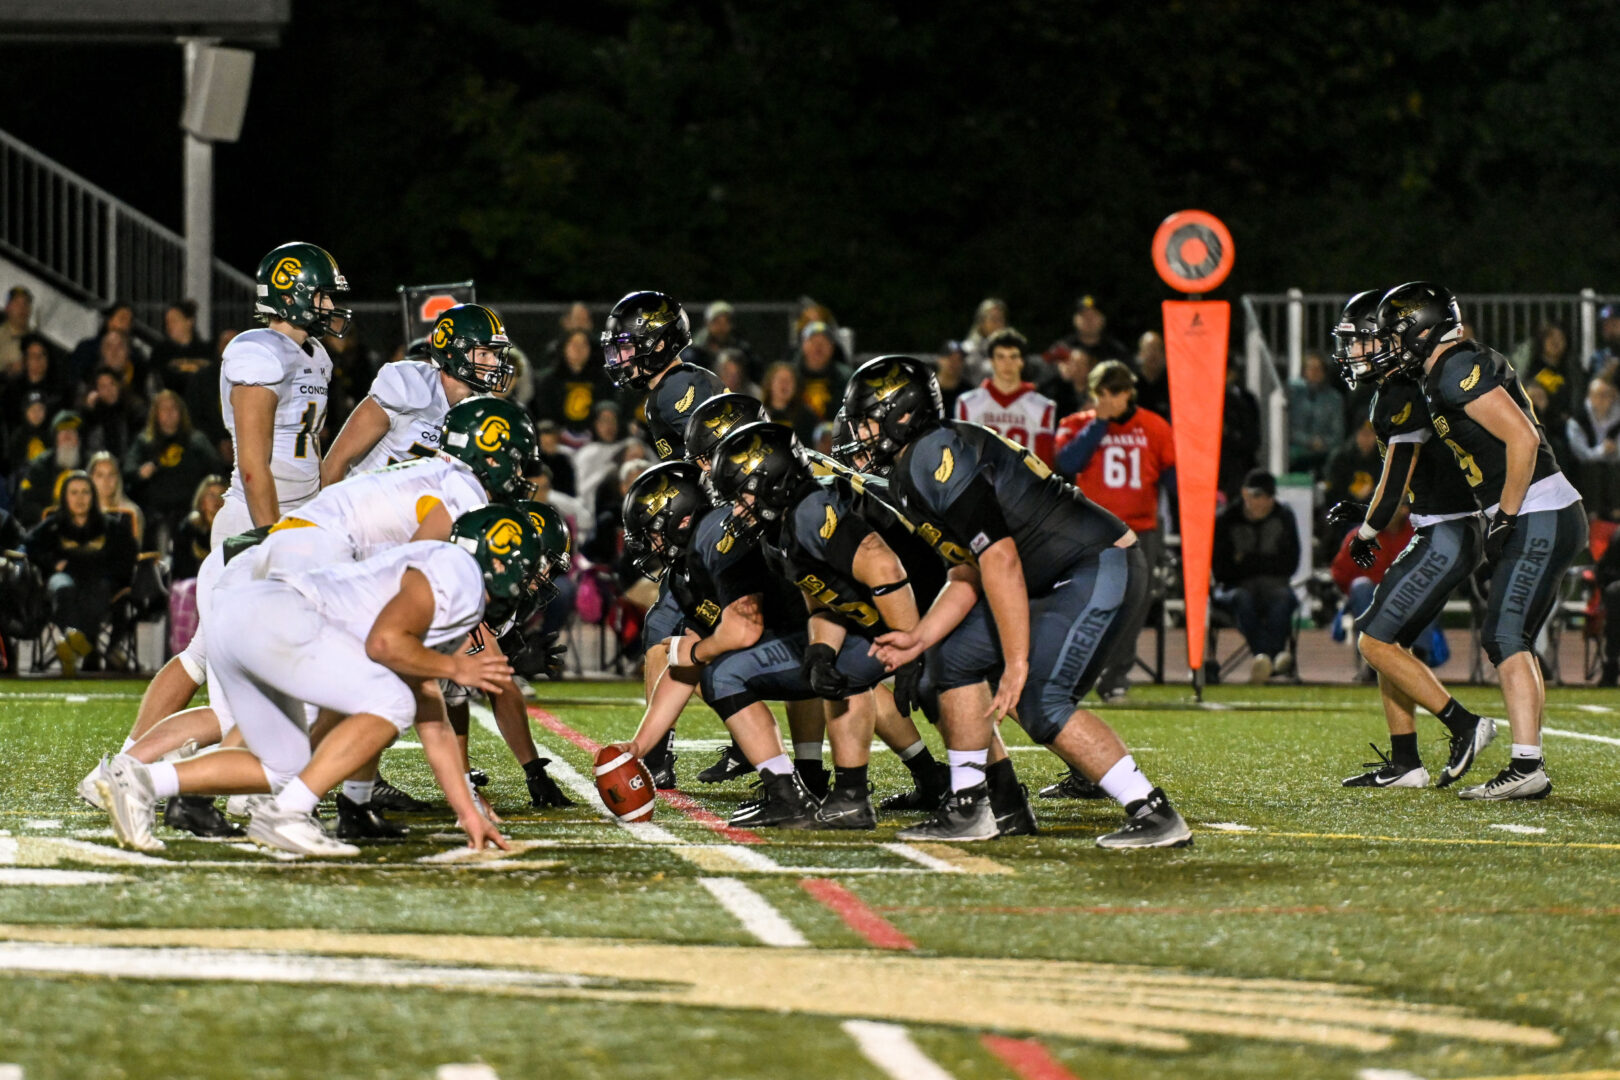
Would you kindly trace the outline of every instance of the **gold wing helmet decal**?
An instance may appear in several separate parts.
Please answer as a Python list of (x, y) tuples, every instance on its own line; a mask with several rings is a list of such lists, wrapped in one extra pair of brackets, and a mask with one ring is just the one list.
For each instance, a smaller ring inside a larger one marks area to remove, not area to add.
[(643, 497), (642, 501), (651, 515), (656, 515), (662, 512), (677, 493), (676, 489), (667, 476), (662, 476), (660, 480), (659, 487)]
[(826, 509), (826, 515), (825, 520), (819, 531), (820, 537), (824, 540), (830, 540), (835, 533), (838, 523), (838, 518), (832, 506), (828, 505)]
[(941, 462), (933, 474), (936, 481), (943, 484), (948, 481), (954, 470), (954, 456), (948, 447), (942, 449)]
[(748, 448), (740, 453), (730, 455), (729, 460), (734, 464), (741, 466), (744, 474), (752, 474), (769, 455), (769, 451), (763, 448), (762, 436), (756, 435)]
[(642, 326), (648, 329), (659, 329), (666, 325), (673, 319), (674, 314), (666, 300), (656, 311), (650, 312), (642, 316), (641, 321)]
[(677, 413), (683, 414), (690, 409), (695, 399), (696, 384), (695, 383), (688, 386), (686, 393), (675, 403), (675, 409)]
[(907, 380), (902, 369), (897, 364), (888, 368), (876, 377), (863, 380), (874, 390), (876, 399), (880, 401), (886, 400), (900, 389), (907, 385)]

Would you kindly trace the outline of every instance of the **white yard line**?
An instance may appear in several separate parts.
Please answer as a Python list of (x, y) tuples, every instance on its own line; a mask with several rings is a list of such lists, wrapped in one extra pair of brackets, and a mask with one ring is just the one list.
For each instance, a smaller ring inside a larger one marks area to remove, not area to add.
[(20, 1064), (0, 1064), (0, 1080), (24, 1080), (25, 1072)]
[(436, 1069), (435, 1080), (499, 1080), (498, 1075), (492, 1067), (481, 1063), (459, 1063), (442, 1065)]
[(881, 845), (884, 849), (919, 865), (940, 873), (958, 874), (963, 872), (960, 868), (943, 859), (919, 850), (905, 843), (894, 842)]
[(762, 896), (737, 878), (705, 877), (699, 879), (700, 885), (707, 891), (755, 937), (765, 945), (781, 947), (808, 947), (809, 941)]
[(875, 1066), (893, 1080), (955, 1080), (952, 1076), (918, 1048), (905, 1028), (900, 1025), (868, 1021), (853, 1020), (842, 1023), (841, 1028), (854, 1039), (863, 1055)]
[(1620, 746), (1620, 738), (1597, 735), (1543, 726), (1542, 730), (1543, 734), (1601, 743), (1609, 745)]
[[(132, 880), (128, 875), (93, 871), (58, 870), (54, 869), (5, 867), (0, 869), (0, 886), (27, 886), (50, 887), (110, 884), (126, 882)], [(5, 1076), (0, 1071), (0, 1080)]]

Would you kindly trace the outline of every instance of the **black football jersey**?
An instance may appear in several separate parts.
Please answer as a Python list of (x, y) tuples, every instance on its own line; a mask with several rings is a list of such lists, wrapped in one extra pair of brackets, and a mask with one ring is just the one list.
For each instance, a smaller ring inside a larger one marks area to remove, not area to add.
[(684, 455), (684, 441), (687, 422), (694, 408), (708, 398), (725, 392), (725, 387), (714, 373), (704, 368), (687, 363), (681, 363), (664, 375), (656, 388), (649, 393), (645, 409), (649, 431), (654, 440), (654, 447), (660, 460), (681, 459)]
[(1385, 456), (1389, 444), (1396, 436), (1430, 431), (1430, 438), (1420, 451), (1409, 485), (1412, 513), (1435, 516), (1473, 512), (1477, 509), (1472, 490), (1456, 464), (1450, 449), (1432, 435), (1429, 409), (1421, 385), (1404, 375), (1392, 373), (1376, 390), (1371, 406), (1371, 419), (1380, 455)]
[(891, 482), (900, 510), (920, 522), (919, 533), (950, 562), (975, 561), (990, 545), (1008, 536), (1014, 539), (1022, 563), (1027, 589), (1032, 598), (1045, 595), (1080, 563), (1111, 546), (1129, 531), (1124, 523), (1057, 476), (1034, 454), (981, 425), (958, 421), (947, 421), (907, 446), (896, 459)]
[[(698, 523), (686, 561), (696, 560), (708, 582), (707, 589), (694, 589), (693, 595), (699, 606), (689, 610), (672, 576), (670, 587), (684, 613), (695, 622), (694, 628), (704, 636), (713, 631), (724, 608), (744, 596), (761, 593), (764, 622), (767, 629), (780, 633), (790, 633), (804, 628), (806, 606), (796, 587), (770, 571), (758, 544), (738, 544), (723, 526), (731, 511), (728, 505), (708, 510)], [(701, 605), (703, 599), (711, 599), (717, 608), (712, 620), (704, 620)], [(692, 573), (688, 580), (696, 579), (698, 574)]]
[(946, 584), (948, 563), (936, 549), (939, 537), (938, 529), (913, 519), (898, 508), (898, 501), (887, 478), (857, 472), (814, 450), (805, 450), (817, 479), (836, 478), (847, 488), (855, 511), (885, 542), (900, 561), (912, 586), (919, 612), (925, 611)]
[(1531, 484), (1559, 473), (1553, 452), (1531, 404), (1505, 356), (1470, 339), (1447, 351), (1427, 374), (1424, 381), (1424, 394), (1429, 406), (1433, 431), (1454, 457), (1456, 465), (1471, 488), (1478, 507), (1483, 510), (1499, 502), (1506, 475), (1506, 456), (1504, 444), (1466, 414), (1466, 405), (1501, 386), (1538, 431), (1539, 441)]

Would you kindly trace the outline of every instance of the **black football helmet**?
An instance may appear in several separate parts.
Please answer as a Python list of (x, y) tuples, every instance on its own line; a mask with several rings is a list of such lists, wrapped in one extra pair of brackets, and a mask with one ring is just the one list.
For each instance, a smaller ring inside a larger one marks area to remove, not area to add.
[(688, 317), (679, 303), (665, 293), (648, 290), (630, 292), (616, 303), (607, 318), (600, 338), (607, 372), (615, 385), (621, 388), (645, 389), (652, 377), (678, 360), (680, 354), (692, 341)]
[[(756, 421), (735, 427), (714, 447), (709, 478), (721, 502), (732, 504), (733, 512), (726, 522), (727, 533), (741, 541), (752, 542), (760, 536), (767, 524), (777, 524), (800, 501), (807, 486), (814, 483), (812, 469), (792, 429), (777, 423)], [(750, 501), (743, 501), (744, 494), (752, 497)]]
[(1390, 355), (1389, 366), (1407, 369), (1421, 369), (1428, 357), (1440, 343), (1460, 337), (1462, 318), (1456, 296), (1442, 285), (1419, 281), (1397, 286), (1384, 295), (1377, 309), (1375, 335), (1385, 339), (1384, 348)]
[(711, 505), (702, 483), (702, 474), (696, 465), (682, 461), (670, 461), (654, 465), (637, 477), (626, 494), (623, 506), (625, 549), (632, 566), (645, 577), (657, 579), (668, 565), (688, 548), (699, 518)]
[[(909, 356), (892, 355), (875, 358), (859, 366), (846, 386), (842, 409), (848, 434), (845, 448), (852, 466), (879, 475), (887, 474), (901, 448), (942, 423), (943, 405), (940, 388), (932, 370), (921, 361)], [(860, 466), (853, 465), (854, 454), (865, 454), (868, 460)]]
[[(1381, 378), (1389, 369), (1388, 365), (1380, 367), (1372, 362), (1375, 356), (1388, 357), (1388, 351), (1375, 343), (1378, 306), (1387, 289), (1374, 289), (1357, 293), (1347, 301), (1332, 331), (1334, 342), (1332, 358), (1347, 383), (1353, 388), (1361, 378)], [(1356, 351), (1358, 344), (1363, 347)]]
[(766, 420), (767, 415), (761, 402), (751, 396), (735, 393), (723, 393), (714, 396), (699, 404), (688, 421), (684, 437), (686, 460), (707, 470), (714, 448), (726, 434), (741, 424)]

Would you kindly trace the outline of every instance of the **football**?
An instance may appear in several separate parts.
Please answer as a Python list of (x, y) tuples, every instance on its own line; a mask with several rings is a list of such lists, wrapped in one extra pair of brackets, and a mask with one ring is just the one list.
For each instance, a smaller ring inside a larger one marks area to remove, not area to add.
[(634, 752), (629, 743), (620, 742), (604, 746), (596, 752), (594, 770), (597, 790), (607, 808), (621, 821), (645, 821), (651, 819), (655, 801), (655, 789), (651, 775), (646, 765)]

